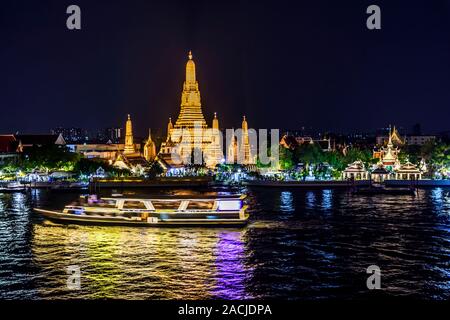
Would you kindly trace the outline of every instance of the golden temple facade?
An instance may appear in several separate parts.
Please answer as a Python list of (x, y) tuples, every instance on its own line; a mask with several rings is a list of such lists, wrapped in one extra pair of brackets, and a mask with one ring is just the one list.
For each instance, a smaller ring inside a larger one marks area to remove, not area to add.
[[(204, 164), (208, 167), (212, 168), (222, 161), (223, 154), (220, 142), (219, 124), (218, 119), (215, 113), (211, 130), (208, 126), (202, 111), (201, 98), (198, 81), (196, 79), (196, 68), (191, 51), (189, 53), (186, 65), (186, 74), (181, 97), (180, 112), (174, 126), (170, 117), (167, 129), (167, 140), (161, 144), (161, 148), (157, 158), (163, 161), (170, 165), (173, 160), (173, 156), (178, 157), (177, 161), (186, 164)], [(193, 162), (192, 155), (195, 151), (194, 150), (200, 151), (202, 159)]]
[[(224, 143), (222, 134), (219, 127), (219, 122), (216, 112), (212, 121), (212, 127), (208, 127), (208, 125), (203, 114), (199, 84), (196, 78), (196, 67), (193, 57), (192, 52), (189, 52), (186, 67), (186, 73), (181, 96), (180, 113), (174, 125), (170, 117), (167, 127), (167, 136), (166, 141), (162, 143), (157, 159), (163, 168), (180, 168), (187, 164), (204, 165), (209, 168), (214, 168), (217, 164), (225, 162), (223, 145)], [(242, 123), (242, 128), (240, 137), (232, 149), (227, 155), (231, 161), (226, 161), (229, 163), (237, 163), (247, 165), (256, 163), (256, 157), (252, 154), (247, 121), (244, 115)]]

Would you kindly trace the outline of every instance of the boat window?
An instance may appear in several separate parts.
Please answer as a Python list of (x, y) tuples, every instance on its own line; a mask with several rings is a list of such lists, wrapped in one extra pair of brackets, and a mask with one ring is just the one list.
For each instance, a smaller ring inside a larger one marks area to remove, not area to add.
[(109, 208), (115, 208), (115, 203), (105, 202), (97, 202), (95, 203), (87, 203), (84, 205), (88, 207), (92, 207)]
[(214, 202), (215, 201), (190, 201), (187, 209), (201, 209), (210, 210), (213, 208)]
[(178, 209), (181, 203), (181, 201), (160, 201), (154, 200), (156, 201), (152, 201), (153, 205), (157, 211), (158, 210), (165, 209), (174, 210)]
[(146, 208), (143, 202), (137, 201), (125, 201), (123, 208), (128, 209), (146, 209)]

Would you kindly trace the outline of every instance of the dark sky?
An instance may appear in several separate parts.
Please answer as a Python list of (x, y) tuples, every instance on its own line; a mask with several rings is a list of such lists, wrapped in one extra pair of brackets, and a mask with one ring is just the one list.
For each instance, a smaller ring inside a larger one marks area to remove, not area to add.
[[(321, 1), (188, 1), (79, 1), (2, 1), (0, 8), (0, 132), (47, 132), (54, 126), (72, 126), (92, 129), (123, 125), (127, 113), (131, 114), (138, 134), (144, 134), (149, 126), (155, 129), (165, 127), (169, 116), (177, 119), (187, 53), (193, 51), (202, 98), (204, 114), (210, 124), (213, 112), (218, 112), (221, 127), (239, 127), (243, 113), (247, 116), (251, 128), (298, 128), (303, 126), (336, 131), (373, 130), (391, 123), (408, 128), (420, 121), (423, 131), (432, 132), (450, 130), (450, 1)], [(71, 31), (66, 28), (66, 7), (71, 4), (80, 5), (82, 13), (82, 31)], [(382, 30), (371, 31), (366, 28), (366, 7), (377, 3), (382, 9)]]

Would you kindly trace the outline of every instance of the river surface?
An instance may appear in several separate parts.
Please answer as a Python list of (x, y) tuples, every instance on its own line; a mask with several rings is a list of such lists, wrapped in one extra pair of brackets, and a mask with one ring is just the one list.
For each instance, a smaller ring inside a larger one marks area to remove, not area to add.
[[(63, 226), (48, 222), (32, 211), (33, 206), (59, 208), (79, 197), (75, 194), (36, 190), (29, 194), (0, 194), (0, 299), (87, 299), (108, 298), (131, 299), (231, 299), (267, 298), (290, 299), (362, 299), (371, 297), (374, 291), (367, 288), (367, 268), (373, 264), (381, 268), (381, 288), (376, 294), (388, 297), (408, 297), (437, 300), (450, 299), (450, 189), (435, 188), (419, 190), (418, 196), (355, 196), (336, 189), (315, 190), (254, 188), (240, 190), (247, 193), (251, 217), (249, 225), (242, 229), (100, 227), (84, 226)], [(68, 268), (80, 268), (80, 289), (68, 287)], [(172, 190), (157, 193), (183, 194), (213, 192), (204, 190)], [(129, 190), (130, 196), (137, 191)]]

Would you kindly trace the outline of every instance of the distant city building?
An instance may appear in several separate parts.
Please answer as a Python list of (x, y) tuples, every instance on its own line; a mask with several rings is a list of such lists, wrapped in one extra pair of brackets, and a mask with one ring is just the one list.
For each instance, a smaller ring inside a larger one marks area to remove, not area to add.
[[(395, 145), (399, 146), (406, 145), (416, 145), (420, 146), (436, 140), (436, 135), (406, 135), (402, 138), (394, 125), (392, 132), (392, 141)], [(389, 139), (389, 135), (382, 135), (376, 137), (376, 145), (381, 146), (386, 145)], [(415, 127), (415, 132), (420, 134), (420, 128)]]
[(112, 162), (117, 157), (118, 153), (124, 150), (124, 144), (103, 144), (87, 143), (83, 143), (85, 144), (68, 145), (71, 150), (78, 153), (82, 154), (85, 158), (94, 159), (99, 159)]
[(112, 143), (120, 143), (123, 137), (122, 134), (123, 129), (119, 127), (110, 127), (104, 129), (98, 130), (97, 134), (95, 138), (98, 142), (106, 143), (109, 141)]
[(87, 140), (87, 136), (85, 131), (83, 129), (74, 127), (70, 128), (57, 127), (57, 128), (52, 129), (51, 131), (53, 135), (62, 135), (62, 136), (67, 143), (79, 143)]
[(106, 137), (114, 143), (117, 143), (121, 141), (122, 137), (122, 128), (114, 127), (110, 128), (106, 128), (105, 130), (106, 134)]

